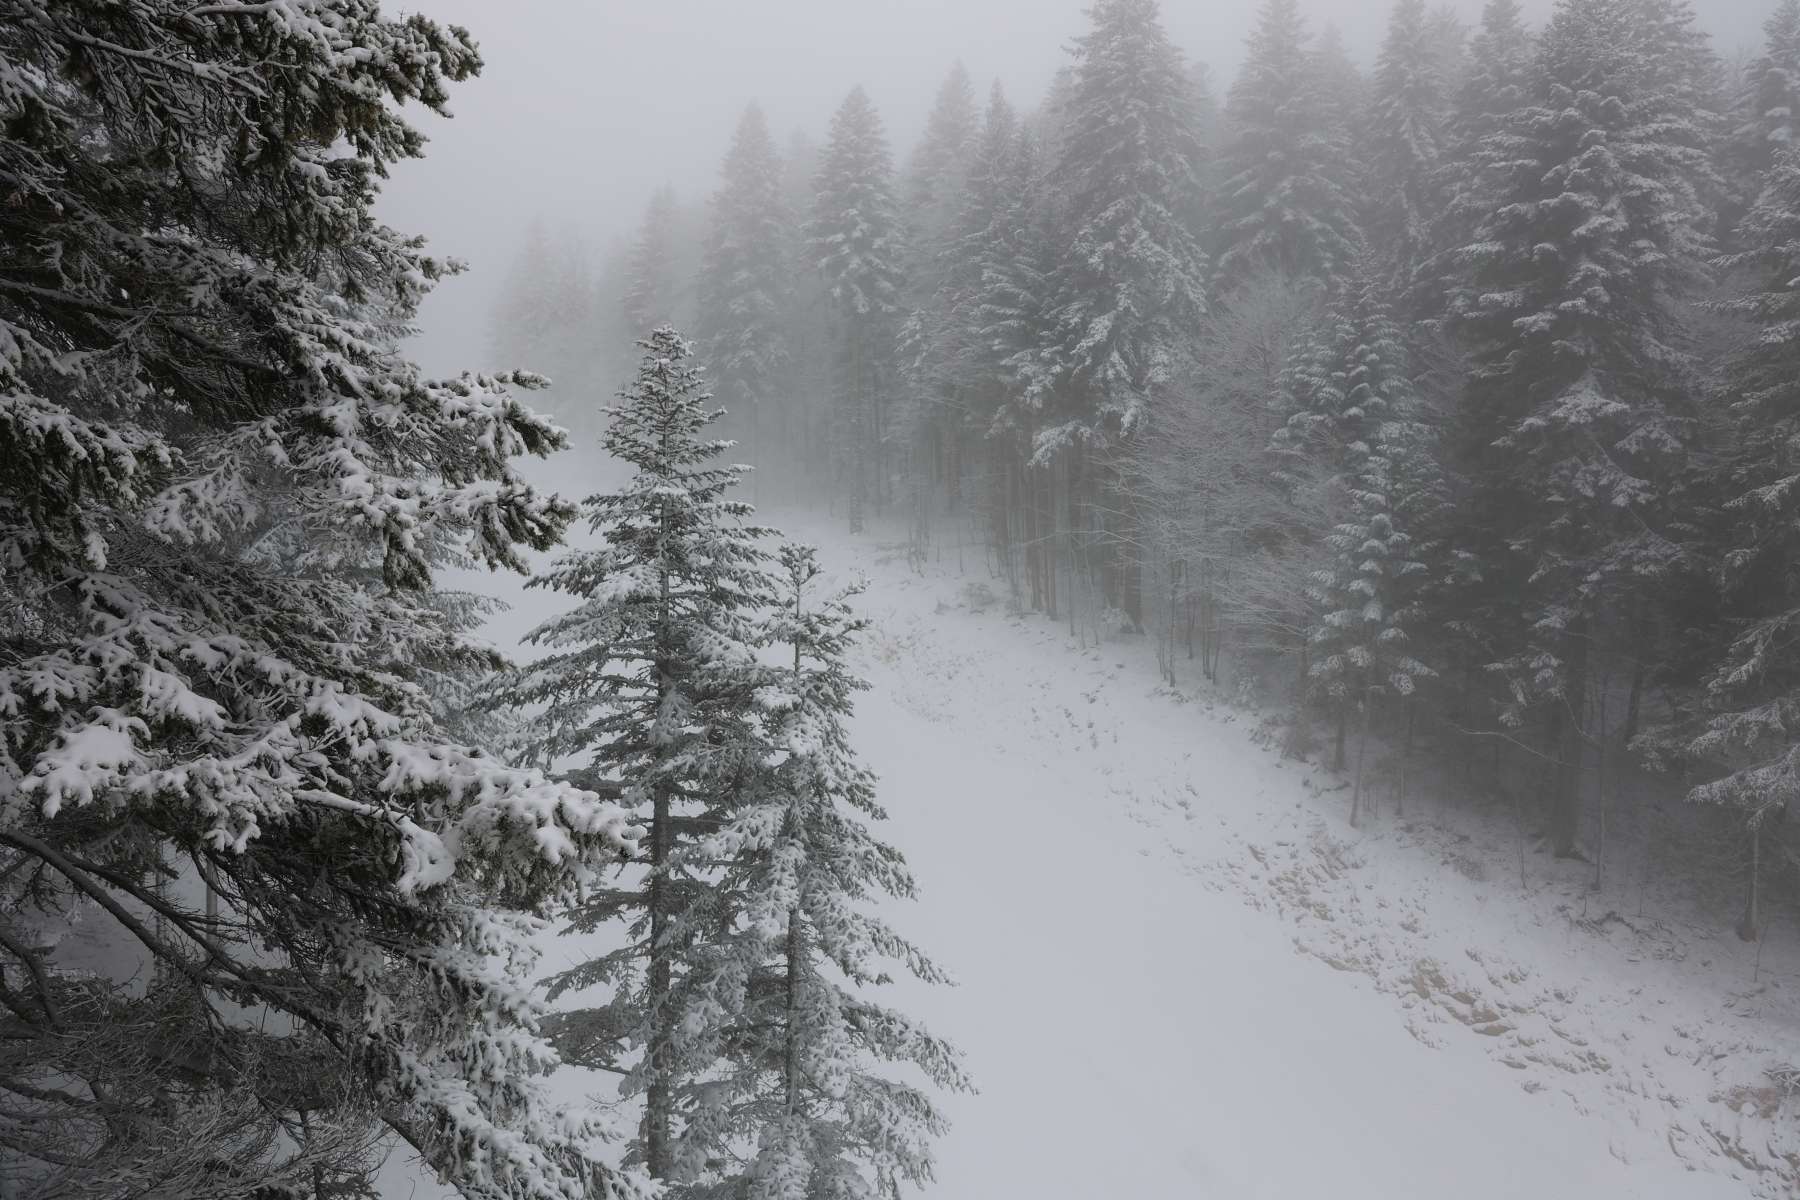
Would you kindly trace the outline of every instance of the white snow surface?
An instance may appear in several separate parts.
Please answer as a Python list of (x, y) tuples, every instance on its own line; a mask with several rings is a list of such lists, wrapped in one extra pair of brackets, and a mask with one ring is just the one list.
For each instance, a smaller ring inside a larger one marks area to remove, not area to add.
[[(1800, 1115), (1763, 1072), (1800, 1057), (1792, 955), (1758, 964), (1725, 926), (1645, 915), (1627, 885), (1587, 899), (1534, 855), (1534, 883), (1521, 890), (1513, 847), (1474, 817), (1425, 799), (1402, 821), (1387, 800), (1362, 832), (1347, 826), (1348, 798), (1334, 775), (1281, 759), (1249, 737), (1256, 717), (1196, 690), (1161, 687), (1143, 638), (1080, 646), (1065, 626), (983, 601), (981, 562), (915, 565), (883, 534), (847, 539), (821, 518), (774, 513), (769, 522), (816, 544), (834, 574), (869, 577), (859, 608), (875, 622), (855, 664), (874, 687), (859, 697), (853, 734), (892, 818), (879, 832), (906, 853), (921, 893), (885, 915), (959, 978), (955, 989), (896, 983), (884, 998), (962, 1045), (980, 1093), (943, 1098), (955, 1126), (939, 1145), (936, 1196), (947, 1200), (1333, 1196), (1340, 1199), (1638, 1197), (1673, 1200), (1793, 1196), (1800, 1173)], [(493, 637), (506, 645), (562, 600), (523, 591)], [(423, 1199), (434, 1191), (396, 1161), (385, 1194)], [(565, 1070), (568, 1096), (612, 1090), (606, 1080)], [(551, 968), (571, 956), (567, 943), (546, 946)]]

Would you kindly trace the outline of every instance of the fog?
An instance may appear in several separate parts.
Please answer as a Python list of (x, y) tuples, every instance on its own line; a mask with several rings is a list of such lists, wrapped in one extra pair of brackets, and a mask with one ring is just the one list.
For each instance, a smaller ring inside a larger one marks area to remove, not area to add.
[[(593, 248), (631, 230), (653, 188), (669, 182), (688, 203), (708, 194), (737, 116), (751, 99), (763, 105), (779, 142), (798, 129), (821, 138), (829, 116), (852, 85), (868, 89), (901, 159), (922, 125), (939, 79), (960, 58), (982, 91), (997, 79), (1018, 104), (1033, 104), (1068, 57), (1065, 46), (1082, 29), (1085, 0), (769, 0), (674, 0), (653, 5), (606, 0), (518, 0), (505, 6), (469, 0), (426, 0), (416, 11), (470, 28), (483, 50), (485, 70), (452, 94), (453, 121), (423, 120), (430, 143), (425, 161), (402, 164), (386, 188), (382, 210), (398, 228), (427, 235), (435, 251), (465, 260), (473, 271), (441, 289), (424, 308), (416, 354), (433, 371), (492, 366), (478, 358), (489, 300), (530, 219), (579, 232)], [(1253, 20), (1254, 4), (1221, 0), (1180, 0), (1165, 7), (1164, 21), (1175, 43), (1212, 68), (1221, 98)], [(1390, 5), (1382, 0), (1307, 0), (1312, 25), (1336, 24), (1359, 62), (1371, 61)], [(1769, 5), (1760, 0), (1705, 0), (1694, 5), (1723, 57), (1753, 45)], [(1541, 21), (1553, 0), (1523, 0), (1528, 17)], [(1456, 0), (1472, 22), (1482, 0)]]

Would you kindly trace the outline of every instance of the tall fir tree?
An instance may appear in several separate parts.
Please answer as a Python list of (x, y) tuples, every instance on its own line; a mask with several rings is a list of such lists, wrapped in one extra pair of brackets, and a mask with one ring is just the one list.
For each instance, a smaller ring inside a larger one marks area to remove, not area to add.
[(1733, 108), (1736, 124), (1731, 137), (1728, 168), (1741, 192), (1753, 200), (1780, 151), (1800, 144), (1800, 52), (1800, 0), (1781, 0), (1764, 24), (1763, 52), (1749, 64)]
[(673, 319), (677, 287), (676, 246), (679, 215), (675, 191), (664, 185), (655, 191), (647, 205), (630, 250), (626, 265), (625, 289), (619, 299), (621, 310), (634, 342)]
[(1430, 231), (1439, 207), (1437, 188), (1448, 103), (1439, 47), (1432, 42), (1432, 31), (1424, 0), (1397, 0), (1390, 14), (1387, 32), (1377, 62), (1365, 132), (1365, 161), (1372, 184), (1364, 222), (1372, 248), (1403, 278), (1408, 278), (1430, 245)]
[[(1048, 329), (1025, 395), (1038, 420), (1032, 459), (1042, 468), (1056, 463), (1085, 495), (1088, 525), (1098, 522), (1097, 488), (1112, 486), (1104, 480), (1081, 479), (1089, 459), (1099, 472), (1113, 449), (1145, 420), (1206, 309), (1206, 258), (1187, 223), (1200, 192), (1198, 165), (1204, 153), (1195, 133), (1191, 90), (1180, 53), (1166, 37), (1157, 0), (1101, 0), (1088, 10), (1091, 28), (1074, 44), (1075, 72), (1050, 185), (1060, 193), (1069, 246), (1051, 281)], [(1130, 514), (1115, 504), (1115, 520), (1100, 533), (1107, 600), (1135, 622), (1141, 618), (1134, 566), (1117, 552), (1130, 539)]]
[(1482, 149), (1485, 141), (1498, 133), (1530, 97), (1534, 66), (1533, 38), (1523, 21), (1519, 0), (1486, 0), (1477, 31), (1469, 43), (1468, 70), (1453, 93), (1444, 136), (1445, 147), (1435, 184), (1440, 206), (1431, 231), (1431, 254), (1415, 270), (1407, 308), (1422, 321), (1441, 321), (1449, 306), (1447, 295), (1467, 268), (1459, 254), (1475, 240), (1476, 231), (1494, 210), (1504, 181)]
[(509, 369), (526, 363), (551, 381), (545, 404), (564, 424), (579, 427), (592, 408), (589, 398), (594, 381), (604, 375), (606, 337), (596, 332), (595, 285), (590, 273), (588, 255), (579, 238), (567, 232), (553, 240), (539, 220), (529, 224), (525, 240), (507, 275), (492, 317), (489, 356), (494, 366)]
[(1421, 618), (1417, 598), (1426, 568), (1417, 558), (1403, 487), (1413, 484), (1406, 469), (1419, 453), (1423, 432), (1403, 341), (1373, 262), (1367, 259), (1333, 304), (1323, 327), (1298, 354), (1284, 381), (1293, 412), (1274, 440), (1280, 456), (1306, 459), (1305, 474), (1326, 479), (1333, 525), (1322, 533), (1324, 563), (1315, 572), (1308, 596), (1315, 607), (1308, 635), (1311, 687), (1334, 713), (1336, 765), (1343, 766), (1348, 717), (1359, 709), (1366, 721), (1378, 696), (1411, 696), (1419, 680), (1433, 673), (1418, 658), (1410, 635)]
[(704, 436), (721, 412), (710, 408), (692, 346), (666, 325), (641, 342), (643, 357), (636, 379), (610, 410), (604, 449), (636, 471), (621, 490), (587, 498), (582, 513), (604, 544), (568, 554), (531, 584), (571, 595), (576, 606), (535, 628), (527, 639), (548, 652), (497, 690), (493, 701), (535, 713), (528, 751), (544, 761), (575, 759), (579, 778), (617, 792), (648, 832), (643, 876), (627, 885), (592, 887), (570, 911), (571, 932), (613, 929), (619, 944), (553, 978), (551, 996), (599, 985), (611, 989), (603, 1006), (559, 1014), (557, 1038), (571, 1062), (624, 1075), (626, 1093), (644, 1095), (644, 1119), (628, 1156), (661, 1182), (687, 1182), (680, 1113), (691, 1108), (700, 1077), (715, 1066), (688, 973), (724, 921), (706, 868), (683, 857), (682, 848), (729, 817), (760, 760), (754, 721), (756, 615), (772, 596), (764, 529), (750, 524), (751, 507), (732, 495), (744, 470), (715, 461), (728, 444)]
[(903, 180), (904, 219), (908, 257), (907, 282), (912, 296), (921, 303), (935, 293), (945, 261), (948, 237), (979, 130), (981, 115), (973, 84), (962, 62), (956, 62), (940, 87), (919, 144), (909, 159)]
[(1469, 270), (1455, 292), (1452, 316), (1474, 359), (1463, 407), (1462, 452), (1478, 493), (1471, 508), (1486, 525), (1472, 527), (1496, 606), (1484, 618), (1505, 649), (1493, 667), (1506, 681), (1503, 718), (1513, 725), (1541, 719), (1547, 756), (1556, 764), (1551, 794), (1551, 836), (1557, 854), (1577, 854), (1580, 829), (1579, 771), (1587, 735), (1584, 718), (1596, 622), (1604, 612), (1677, 568), (1682, 552), (1672, 533), (1670, 485), (1682, 469), (1694, 426), (1685, 358), (1677, 342), (1670, 307), (1702, 278), (1706, 217), (1696, 191), (1711, 175), (1685, 73), (1693, 61), (1686, 10), (1657, 0), (1561, 0), (1538, 48), (1531, 95), (1478, 148), (1479, 166), (1494, 180), (1496, 205), (1459, 256)]
[[(0, 176), (0, 564), (0, 963), (7, 1029), (0, 1073), (4, 1184), (58, 1195), (353, 1194), (368, 1185), (332, 1143), (386, 1127), (467, 1196), (570, 1200), (635, 1193), (632, 1178), (595, 1157), (604, 1126), (552, 1102), (539, 1076), (553, 1065), (528, 977), (537, 919), (635, 840), (617, 808), (458, 742), (427, 686), (494, 664), (433, 586), (434, 568), (452, 560), (523, 570), (523, 552), (557, 542), (571, 510), (527, 484), (515, 459), (556, 449), (563, 439), (515, 395), (530, 375), (427, 377), (397, 349), (430, 288), (456, 269), (374, 216), (380, 181), (423, 149), (412, 113), (442, 113), (452, 87), (482, 67), (467, 31), (364, 6), (218, 7), (0, 3)], [(63, 937), (77, 922), (118, 958), (72, 960)]]
[(728, 824), (692, 849), (697, 860), (734, 863), (721, 882), (737, 915), (729, 935), (702, 961), (708, 993), (721, 1001), (716, 1035), (729, 1050), (728, 1064), (696, 1100), (691, 1126), (711, 1132), (710, 1144), (693, 1148), (714, 1164), (731, 1163), (733, 1143), (755, 1145), (745, 1162), (711, 1170), (709, 1194), (775, 1200), (852, 1200), (872, 1194), (897, 1197), (901, 1183), (924, 1186), (932, 1177), (931, 1141), (945, 1131), (945, 1121), (924, 1088), (874, 1069), (880, 1063), (906, 1064), (931, 1085), (960, 1091), (969, 1087), (957, 1050), (905, 1015), (877, 1003), (869, 994), (888, 981), (889, 963), (928, 983), (949, 982), (927, 956), (867, 910), (877, 900), (913, 897), (914, 884), (900, 852), (874, 837), (867, 823), (884, 819), (872, 774), (857, 761), (846, 725), (862, 682), (851, 674), (844, 659), (866, 625), (848, 607), (854, 590), (814, 598), (820, 569), (811, 549), (787, 545), (779, 552), (781, 599), (764, 626), (763, 643), (783, 664), (770, 672), (759, 698), (766, 745), (764, 767), (746, 787), (747, 798)]
[(1460, 88), (1470, 68), (1469, 43), (1472, 31), (1455, 4), (1445, 2), (1437, 5), (1425, 17), (1424, 38), (1430, 60), (1435, 68), (1446, 108)]
[(1793, 648), (1800, 623), (1800, 477), (1792, 458), (1800, 433), (1800, 149), (1777, 150), (1760, 194), (1737, 231), (1742, 248), (1723, 263), (1751, 280), (1747, 289), (1720, 304), (1751, 322), (1755, 335), (1732, 357), (1723, 389), (1731, 426), (1717, 454), (1703, 467), (1704, 493), (1719, 502), (1718, 519), (1705, 525), (1723, 620), (1712, 626), (1718, 636), (1692, 717), (1646, 735), (1643, 746), (1660, 765), (1682, 765), (1703, 779), (1688, 793), (1691, 800), (1733, 810), (1749, 829), (1748, 883), (1739, 935), (1751, 941), (1762, 933), (1759, 841), (1788, 815), (1800, 770), (1800, 661)]
[(1034, 392), (1042, 399), (1046, 418), (1040, 452), (1053, 455), (1072, 442), (1104, 442), (1130, 431), (1142, 416), (1146, 395), (1168, 377), (1170, 363), (1206, 308), (1206, 261), (1185, 220), (1199, 191), (1198, 165), (1204, 153), (1195, 133), (1192, 97), (1179, 52), (1167, 39), (1156, 0), (1103, 0), (1088, 11), (1093, 27), (1075, 43), (1076, 72), (1057, 158), (1048, 182), (1062, 197), (1071, 244), (1055, 279), (1051, 329)]
[(794, 302), (792, 275), (798, 247), (792, 243), (790, 216), (783, 193), (783, 167), (760, 108), (753, 104), (743, 114), (722, 167), (721, 185), (713, 198), (698, 291), (697, 339), (715, 394), (731, 415), (728, 427), (745, 434), (750, 462), (767, 471), (779, 447), (788, 445), (796, 415), (781, 399), (791, 381), (788, 321)]
[(1241, 69), (1230, 90), (1226, 110), (1227, 140), (1222, 150), (1221, 182), (1213, 206), (1213, 246), (1217, 287), (1224, 292), (1259, 269), (1270, 268), (1289, 274), (1327, 279), (1340, 275), (1359, 253), (1360, 240), (1340, 115), (1353, 98), (1329, 95), (1311, 54), (1298, 0), (1263, 0)]
[(865, 90), (854, 88), (834, 116), (815, 182), (815, 199), (808, 231), (810, 255), (824, 282), (836, 318), (833, 421), (835, 472), (851, 532), (860, 532), (870, 503), (879, 506), (884, 489), (886, 427), (894, 391), (896, 341), (902, 301), (904, 247), (893, 191), (891, 159), (882, 123)]
[(987, 437), (1011, 391), (1011, 358), (1036, 348), (1036, 324), (1007, 333), (996, 325), (999, 303), (1016, 304), (1018, 282), (1027, 272), (1041, 279), (1042, 256), (1030, 239), (1034, 156), (1032, 138), (997, 82), (991, 92), (952, 231), (942, 290), (944, 356), (955, 379), (960, 437)]

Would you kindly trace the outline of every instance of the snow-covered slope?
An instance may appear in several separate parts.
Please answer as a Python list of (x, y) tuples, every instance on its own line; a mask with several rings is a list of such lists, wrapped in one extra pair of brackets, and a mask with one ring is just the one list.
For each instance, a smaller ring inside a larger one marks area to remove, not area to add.
[[(849, 540), (819, 519), (778, 512), (772, 522), (822, 545), (826, 564), (870, 579), (861, 607), (875, 624), (857, 665), (874, 687), (860, 697), (854, 734), (892, 817), (885, 834), (908, 854), (922, 898), (887, 915), (961, 980), (955, 990), (896, 983), (889, 1000), (962, 1044), (981, 1093), (946, 1099), (955, 1127), (939, 1148), (941, 1200), (1246, 1197), (1715, 1198), (1794, 1195), (1797, 1114), (1766, 1084), (1765, 1067), (1800, 1057), (1788, 974), (1765, 965), (1751, 988), (1751, 955), (1723, 930), (1673, 925), (1603, 892), (1584, 911), (1568, 890), (1507, 874), (1509, 848), (1470, 816), (1424, 802), (1411, 822), (1384, 810), (1365, 832), (1349, 829), (1334, 777), (1280, 759), (1252, 741), (1248, 714), (1158, 687), (1148, 648), (1128, 640), (1082, 649), (1062, 627), (970, 598), (980, 572), (911, 565), (879, 536)], [(493, 636), (504, 644), (559, 605), (556, 596), (523, 591)], [(431, 1196), (398, 1161), (388, 1170), (388, 1195)], [(571, 1099), (611, 1085), (569, 1070), (563, 1082)], [(546, 962), (565, 962), (570, 946), (551, 943)]]
[(862, 667), (875, 688), (859, 702), (858, 746), (882, 777), (896, 840), (916, 868), (923, 899), (892, 918), (961, 976), (955, 992), (908, 991), (904, 1003), (965, 1046), (982, 1093), (950, 1102), (958, 1126), (943, 1146), (939, 1195), (954, 1200), (993, 1196), (1706, 1197), (1792, 1195), (1792, 1111), (1776, 1103), (1761, 1070), (1796, 1043), (1792, 1009), (1783, 1002), (1749, 1013), (1712, 963), (1702, 980), (1663, 950), (1679, 936), (1648, 918), (1621, 916), (1598, 899), (1585, 918), (1483, 866), (1467, 835), (1383, 816), (1366, 835), (1346, 826), (1347, 800), (1253, 743), (1242, 715), (1170, 697), (1134, 644), (1079, 650), (1050, 622), (968, 602), (965, 576), (932, 567), (915, 574), (892, 549), (848, 542), (789, 518), (789, 527), (827, 542), (827, 558), (872, 577), (864, 608), (877, 624)]

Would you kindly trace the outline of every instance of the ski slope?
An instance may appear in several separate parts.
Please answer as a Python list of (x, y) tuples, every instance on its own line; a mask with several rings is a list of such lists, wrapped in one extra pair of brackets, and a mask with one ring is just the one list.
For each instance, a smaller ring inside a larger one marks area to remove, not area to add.
[[(1346, 826), (1346, 795), (1323, 793), (1328, 776), (1282, 761), (1250, 740), (1244, 714), (1160, 688), (1141, 640), (1079, 646), (1065, 627), (981, 601), (982, 570), (913, 566), (881, 535), (848, 539), (818, 516), (774, 513), (771, 522), (817, 545), (835, 574), (869, 581), (859, 607), (874, 623), (856, 664), (873, 687), (859, 697), (853, 733), (891, 816), (883, 833), (908, 855), (921, 895), (885, 915), (960, 980), (953, 990), (898, 981), (885, 997), (963, 1047), (980, 1093), (943, 1098), (955, 1126), (939, 1147), (938, 1200), (1335, 1196), (1339, 1200), (1624, 1197), (1694, 1200), (1793, 1195), (1796, 1114), (1758, 1087), (1767, 1064), (1800, 1059), (1794, 1011), (1769, 970), (1753, 1012), (1714, 981), (1720, 965), (1612, 942), (1609, 923), (1575, 919), (1558, 888), (1446, 869), (1446, 854), (1483, 852), (1441, 809), (1433, 826), (1379, 816), (1364, 833)], [(508, 587), (513, 608), (490, 632), (508, 649), (561, 598)], [(444, 1194), (397, 1157), (384, 1172), (384, 1195), (416, 1200)], [(570, 1099), (611, 1089), (610, 1081), (566, 1069), (556, 1083)], [(560, 967), (574, 949), (552, 940), (545, 964)], [(1748, 955), (1727, 935), (1708, 953)]]

